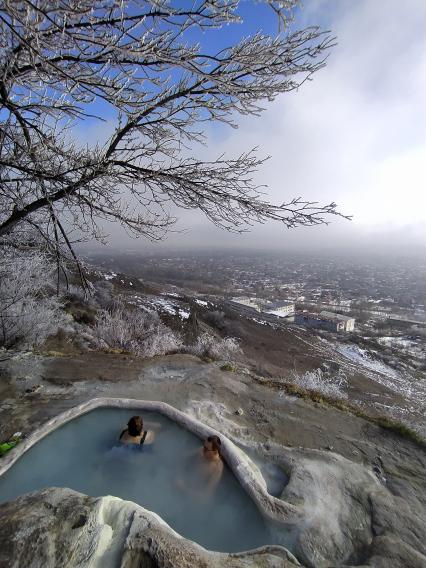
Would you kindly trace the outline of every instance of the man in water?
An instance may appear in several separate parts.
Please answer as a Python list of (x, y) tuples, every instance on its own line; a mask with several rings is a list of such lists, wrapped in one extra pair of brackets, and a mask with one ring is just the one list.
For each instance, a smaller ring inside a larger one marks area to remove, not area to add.
[(199, 498), (205, 499), (211, 496), (214, 492), (222, 476), (224, 468), (224, 464), (220, 453), (221, 441), (218, 436), (214, 435), (209, 437), (204, 441), (202, 449), (196, 451), (196, 456), (192, 456), (188, 464), (188, 474), (185, 479), (185, 483), (182, 479), (177, 479), (177, 486), (187, 493)]
[(216, 487), (222, 476), (224, 466), (222, 458), (220, 454), (221, 442), (220, 438), (215, 435), (208, 437), (204, 442), (202, 451), (203, 457), (202, 469), (203, 469), (208, 478), (207, 489), (212, 490)]

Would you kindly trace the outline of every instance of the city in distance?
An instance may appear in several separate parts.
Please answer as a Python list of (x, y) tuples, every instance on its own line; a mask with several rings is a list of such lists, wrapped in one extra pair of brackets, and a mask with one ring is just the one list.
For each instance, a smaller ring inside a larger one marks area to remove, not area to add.
[[(134, 249), (113, 250), (86, 250), (84, 254), (89, 262), (101, 268), (106, 280), (116, 284), (142, 303), (161, 298), (160, 302), (153, 302), (166, 318), (184, 322), (192, 310), (197, 313), (197, 318), (216, 329), (220, 334), (236, 337), (245, 353), (250, 354), (255, 363), (271, 375), (287, 373), (288, 350), (301, 348), (294, 344), (299, 333), (304, 333), (315, 353), (314, 364), (306, 368), (315, 371), (333, 360), (345, 375), (345, 387), (353, 401), (374, 406), (376, 410), (412, 424), (416, 430), (424, 431), (423, 413), (425, 401), (426, 357), (426, 258), (421, 255), (394, 257), (389, 255), (280, 253), (270, 252), (171, 250), (150, 251), (144, 254)], [(335, 329), (316, 323), (315, 317), (328, 321), (333, 315), (356, 320), (354, 329), (349, 331)], [(310, 314), (314, 319), (302, 323), (296, 314)], [(293, 307), (292, 313), (279, 313), (283, 306)], [(370, 388), (365, 389), (365, 376), (370, 380)], [(262, 350), (256, 349), (256, 342), (262, 343)], [(292, 345), (287, 344), (293, 333)], [(286, 336), (279, 338), (284, 329)]]

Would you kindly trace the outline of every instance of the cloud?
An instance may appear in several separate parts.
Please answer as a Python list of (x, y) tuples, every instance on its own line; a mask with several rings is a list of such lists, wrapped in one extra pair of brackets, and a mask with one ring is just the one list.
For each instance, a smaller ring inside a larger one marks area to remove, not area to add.
[[(386, 3), (366, 1), (352, 2), (323, 1), (310, 3), (298, 22), (307, 25), (320, 21), (338, 36), (338, 44), (331, 55), (327, 66), (297, 92), (282, 96), (258, 119), (251, 118), (243, 120), (239, 129), (220, 142), (216, 140), (210, 145), (209, 154), (219, 154), (223, 151), (233, 154), (258, 145), (260, 153), (273, 156), (258, 175), (258, 182), (269, 185), (268, 198), (278, 203), (298, 195), (323, 203), (336, 200), (343, 212), (354, 214), (352, 225), (337, 223), (341, 235), (354, 238), (355, 228), (377, 236), (398, 230), (398, 241), (412, 242), (414, 234), (420, 239), (426, 238), (426, 176), (425, 172), (426, 150), (426, 37), (422, 23), (426, 22), (426, 2), (411, 0), (403, 5), (391, 0)], [(283, 241), (290, 239), (280, 226), (253, 229), (254, 240), (276, 237)], [(290, 242), (311, 240), (314, 233), (325, 244), (332, 231), (319, 228), (296, 232)], [(192, 219), (196, 226), (192, 232), (195, 237), (203, 225), (201, 218), (185, 216), (185, 224)], [(230, 244), (241, 242), (241, 238), (228, 237), (225, 241)], [(216, 229), (200, 231), (218, 238)], [(248, 247), (253, 239), (246, 237)]]
[(183, 235), (174, 234), (165, 245), (182, 246), (277, 247), (334, 246), (337, 242), (342, 246), (368, 246), (372, 238), (377, 244), (395, 243), (405, 248), (426, 242), (426, 39), (424, 24), (426, 20), (426, 2), (419, 0), (377, 2), (370, 0), (309, 0), (295, 23), (296, 27), (319, 23), (337, 35), (338, 44), (330, 55), (327, 66), (298, 91), (280, 97), (258, 118), (249, 117), (242, 120), (238, 131), (211, 128), (207, 149), (201, 151), (202, 156), (212, 158), (225, 152), (231, 156), (257, 145), (260, 154), (272, 156), (257, 175), (258, 184), (268, 184), (267, 197), (277, 203), (299, 196), (322, 203), (337, 202), (342, 212), (355, 216), (352, 222), (336, 222), (332, 226), (286, 231), (280, 226), (270, 224), (254, 228), (250, 235), (231, 236), (216, 229), (200, 213), (179, 211), (181, 218), (177, 228), (191, 230)]

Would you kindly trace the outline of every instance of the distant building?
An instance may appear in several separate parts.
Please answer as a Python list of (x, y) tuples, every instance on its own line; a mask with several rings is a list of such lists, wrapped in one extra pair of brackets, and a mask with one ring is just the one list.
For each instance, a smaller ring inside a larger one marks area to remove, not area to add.
[(264, 299), (253, 297), (246, 297), (242, 296), (232, 298), (232, 302), (249, 307), (259, 312), (262, 312), (280, 317), (287, 317), (295, 313), (295, 306), (294, 302), (284, 301), (269, 301)]
[(320, 314), (305, 312), (299, 312), (295, 314), (295, 323), (301, 325), (312, 328), (316, 328), (323, 329), (334, 332), (346, 332), (354, 330), (355, 320), (356, 319), (326, 311), (322, 311)]
[(278, 301), (276, 302), (268, 302), (263, 306), (262, 311), (269, 314), (275, 315), (279, 317), (287, 317), (293, 315), (295, 312), (295, 305), (293, 302), (285, 301)]
[[(353, 331), (355, 326), (355, 319), (351, 317), (326, 311), (323, 311), (319, 313), (321, 317), (324, 317), (339, 324), (343, 324), (343, 331)], [(337, 330), (340, 331), (340, 329)]]
[(256, 311), (260, 311), (260, 307), (258, 298), (242, 297), (234, 297), (236, 298), (232, 298), (232, 302), (246, 306), (256, 310)]

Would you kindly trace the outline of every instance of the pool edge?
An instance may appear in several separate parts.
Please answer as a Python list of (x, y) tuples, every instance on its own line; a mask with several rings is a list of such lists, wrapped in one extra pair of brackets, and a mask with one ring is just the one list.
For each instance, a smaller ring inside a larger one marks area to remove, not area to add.
[(129, 408), (160, 413), (199, 437), (204, 438), (210, 435), (219, 435), (222, 441), (221, 452), (225, 460), (240, 484), (253, 501), (262, 515), (268, 519), (287, 526), (295, 526), (300, 518), (300, 513), (295, 506), (290, 504), (271, 495), (267, 492), (266, 483), (260, 471), (255, 472), (248, 457), (226, 436), (220, 432), (167, 403), (160, 401), (154, 401), (124, 398), (93, 398), (67, 410), (50, 419), (38, 428), (27, 437), (9, 453), (0, 460), (0, 476), (10, 469), (20, 457), (43, 438), (61, 426), (82, 415), (99, 408)]

